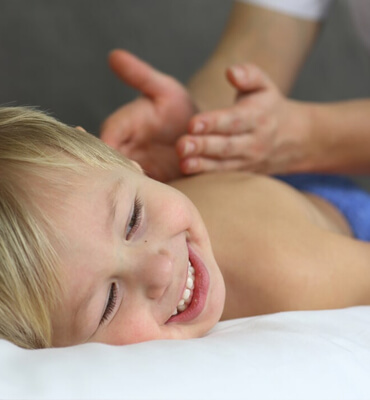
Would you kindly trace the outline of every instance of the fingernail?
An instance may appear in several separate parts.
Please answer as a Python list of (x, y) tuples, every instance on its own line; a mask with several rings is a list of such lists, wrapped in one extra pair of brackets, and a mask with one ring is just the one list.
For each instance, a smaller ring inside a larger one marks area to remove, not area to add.
[(192, 131), (193, 133), (198, 134), (202, 132), (205, 128), (205, 123), (200, 121), (198, 122), (196, 122), (194, 126)]
[(233, 66), (231, 69), (233, 75), (236, 80), (240, 83), (244, 83), (246, 80), (246, 75), (244, 69), (238, 66)]
[(188, 141), (185, 143), (184, 152), (184, 156), (189, 155), (193, 153), (195, 149), (195, 145), (194, 142), (190, 141)]

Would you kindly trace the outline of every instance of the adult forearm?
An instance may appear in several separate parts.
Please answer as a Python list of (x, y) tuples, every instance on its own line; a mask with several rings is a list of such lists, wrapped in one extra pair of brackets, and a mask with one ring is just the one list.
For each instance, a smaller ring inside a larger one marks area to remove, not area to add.
[[(302, 141), (303, 145), (306, 143), (305, 157), (300, 165), (300, 169), (308, 171), (338, 172), (347, 173), (370, 173), (370, 99), (368, 100), (355, 100), (335, 103), (323, 104), (319, 104), (295, 103), (301, 110), (303, 120), (307, 121), (303, 137), (308, 141)], [(297, 117), (301, 114), (297, 112)]]
[(190, 92), (201, 110), (213, 109), (229, 106), (234, 100), (235, 92), (225, 78), (225, 69), (231, 65), (246, 62), (255, 63), (268, 73), (282, 91), (288, 93), (303, 62), (315, 38), (319, 25), (315, 22), (296, 18), (261, 7), (235, 2), (229, 20), (222, 37), (216, 49), (204, 66), (193, 76), (188, 85)]

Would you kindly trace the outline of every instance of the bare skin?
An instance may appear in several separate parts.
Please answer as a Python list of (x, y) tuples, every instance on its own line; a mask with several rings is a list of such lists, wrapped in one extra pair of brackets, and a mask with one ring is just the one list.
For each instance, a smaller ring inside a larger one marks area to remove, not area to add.
[(352, 173), (369, 173), (368, 143), (369, 139), (369, 99), (362, 99), (323, 104), (296, 101), (285, 98), (271, 79), (254, 65), (244, 64), (227, 69), (227, 75), (230, 82), (238, 91), (238, 96), (233, 106), (198, 114), (193, 117), (189, 124), (191, 134), (182, 136), (178, 141), (176, 146), (180, 159), (180, 165), (183, 173), (196, 173), (209, 171), (244, 170), (271, 174), (310, 171)]
[(268, 74), (285, 95), (289, 92), (304, 61), (316, 39), (320, 26), (318, 22), (301, 19), (266, 8), (239, 2), (234, 2), (227, 25), (216, 48), (207, 61), (191, 79), (188, 86), (190, 94), (201, 111), (227, 107), (233, 103), (236, 93), (233, 87), (224, 78), (226, 68), (234, 64), (245, 63), (252, 63), (258, 66)]
[[(205, 115), (194, 116), (189, 126), (189, 121), (196, 112), (233, 106), (237, 90), (225, 77), (226, 68), (239, 63), (253, 63), (266, 72), (284, 95), (288, 92), (315, 39), (319, 29), (319, 23), (292, 17), (266, 8), (235, 2), (228, 22), (219, 44), (205, 65), (195, 74), (186, 88), (172, 78), (158, 71), (126, 51), (118, 50), (112, 52), (109, 57), (109, 64), (119, 79), (142, 94), (138, 99), (120, 107), (105, 120), (101, 129), (102, 140), (125, 155), (138, 162), (151, 177), (164, 182), (177, 178), (181, 173), (189, 174), (211, 170), (231, 170), (236, 168), (234, 162), (227, 168), (198, 165), (190, 167), (186, 159), (189, 155), (193, 156), (202, 155), (207, 159), (208, 154), (198, 147), (194, 154), (185, 154), (183, 143), (194, 138), (186, 136), (175, 153), (175, 142), (187, 132), (195, 134), (195, 123)], [(257, 114), (276, 114), (274, 97), (263, 93), (261, 101), (256, 102)], [(248, 147), (247, 154), (252, 153), (252, 159), (256, 157), (255, 152)], [(252, 168), (243, 166), (247, 170), (258, 170)], [(263, 136), (263, 144), (268, 140)], [(250, 92), (244, 88), (243, 92)]]
[[(204, 336), (219, 320), (230, 319), (284, 311), (328, 309), (370, 304), (370, 248), (368, 243), (354, 239), (346, 219), (333, 205), (311, 194), (307, 195), (276, 179), (244, 172), (236, 172), (205, 174), (178, 180), (169, 185), (162, 184), (145, 176), (139, 169), (133, 170), (121, 166), (109, 171), (95, 171), (68, 196), (68, 207), (61, 207), (54, 217), (55, 225), (63, 234), (64, 240), (58, 251), (62, 263), (61, 286), (61, 304), (53, 319), (53, 346), (66, 346), (90, 341), (121, 345), (159, 339), (186, 339)], [(180, 301), (190, 299), (189, 308), (179, 309)]]
[(222, 319), (236, 318), (275, 312), (293, 310), (337, 308), (359, 305), (370, 304), (370, 244), (353, 239), (347, 222), (335, 207), (318, 197), (301, 193), (283, 183), (271, 178), (257, 175), (236, 172), (234, 173), (212, 174), (202, 175), (174, 182), (173, 186), (189, 196), (200, 212), (208, 229), (216, 259), (223, 274), (226, 286), (226, 302)]
[[(85, 183), (78, 186), (68, 198), (68, 207), (62, 207), (55, 217), (55, 225), (64, 233), (64, 243), (58, 250), (62, 264), (61, 284), (63, 288), (60, 307), (53, 315), (53, 345), (59, 347), (88, 342), (98, 342), (120, 345), (160, 339), (186, 339), (204, 336), (220, 319), (224, 320), (285, 311), (330, 309), (370, 304), (370, 243), (355, 240), (345, 219), (335, 207), (318, 197), (303, 194), (285, 183), (266, 176), (242, 172), (205, 174), (176, 181), (170, 187), (148, 178), (140, 172), (119, 167), (111, 171), (95, 172)], [(193, 297), (185, 310), (178, 310), (180, 300), (184, 298), (189, 278), (194, 283)], [(190, 277), (190, 265), (194, 268), (195, 279)]]
[(121, 107), (102, 124), (101, 139), (130, 158), (140, 163), (149, 176), (164, 182), (178, 178), (182, 174), (187, 175), (204, 172), (243, 170), (269, 174), (318, 171), (322, 172), (369, 173), (369, 99), (363, 99), (323, 104), (294, 101), (286, 98), (298, 72), (315, 40), (320, 28), (320, 23), (292, 17), (266, 8), (235, 2), (227, 25), (219, 44), (207, 62), (192, 78), (187, 89), (174, 79), (158, 71), (127, 52), (118, 50), (112, 52), (109, 59), (111, 67), (121, 80), (141, 92), (143, 96)]

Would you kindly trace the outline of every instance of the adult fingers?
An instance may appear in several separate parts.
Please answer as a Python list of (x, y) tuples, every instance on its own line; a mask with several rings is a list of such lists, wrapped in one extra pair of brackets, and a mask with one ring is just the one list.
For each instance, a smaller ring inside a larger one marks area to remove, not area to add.
[(132, 135), (132, 131), (130, 128), (130, 122), (129, 115), (126, 111), (131, 109), (130, 105), (122, 107), (112, 114), (102, 123), (100, 131), (100, 137), (105, 143), (114, 148), (118, 149), (125, 143), (130, 140)]
[(154, 128), (155, 122), (152, 122), (155, 118), (150, 102), (147, 98), (140, 97), (126, 105), (121, 107), (109, 116), (102, 124), (100, 132), (100, 137), (104, 142), (112, 147), (117, 149), (121, 146), (125, 146), (132, 140), (137, 143), (143, 141), (143, 136), (150, 134)]
[(244, 102), (243, 107), (236, 105), (228, 109), (205, 112), (196, 115), (189, 121), (189, 133), (197, 135), (211, 134), (234, 135), (251, 130), (255, 128), (255, 112), (253, 108), (248, 108)]
[(251, 133), (242, 133), (244, 134), (233, 136), (221, 136), (215, 135), (197, 136), (185, 135), (178, 140), (176, 147), (177, 152), (180, 158), (199, 156), (206, 157), (213, 157), (219, 159), (223, 159), (241, 157), (247, 157), (249, 152), (253, 151), (253, 147), (255, 143), (255, 139)]
[(123, 137), (124, 135), (123, 133), (127, 131), (124, 124), (117, 118), (109, 117), (103, 124), (101, 128), (100, 136), (101, 140), (105, 142), (108, 145), (118, 150), (128, 139), (127, 137)]
[(180, 165), (181, 171), (185, 174), (194, 174), (204, 172), (229, 171), (241, 170), (245, 170), (252, 169), (253, 163), (241, 158), (239, 159), (231, 159), (223, 160), (201, 157), (194, 158), (190, 158), (180, 161)]

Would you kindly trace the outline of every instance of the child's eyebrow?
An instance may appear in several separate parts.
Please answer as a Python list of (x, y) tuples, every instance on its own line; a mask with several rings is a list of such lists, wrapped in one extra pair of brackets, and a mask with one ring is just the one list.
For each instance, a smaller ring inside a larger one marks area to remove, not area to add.
[(111, 230), (111, 227), (115, 218), (116, 212), (117, 207), (118, 193), (121, 189), (124, 183), (124, 180), (121, 176), (120, 178), (116, 180), (108, 192), (107, 197), (108, 210), (107, 227), (108, 230)]

